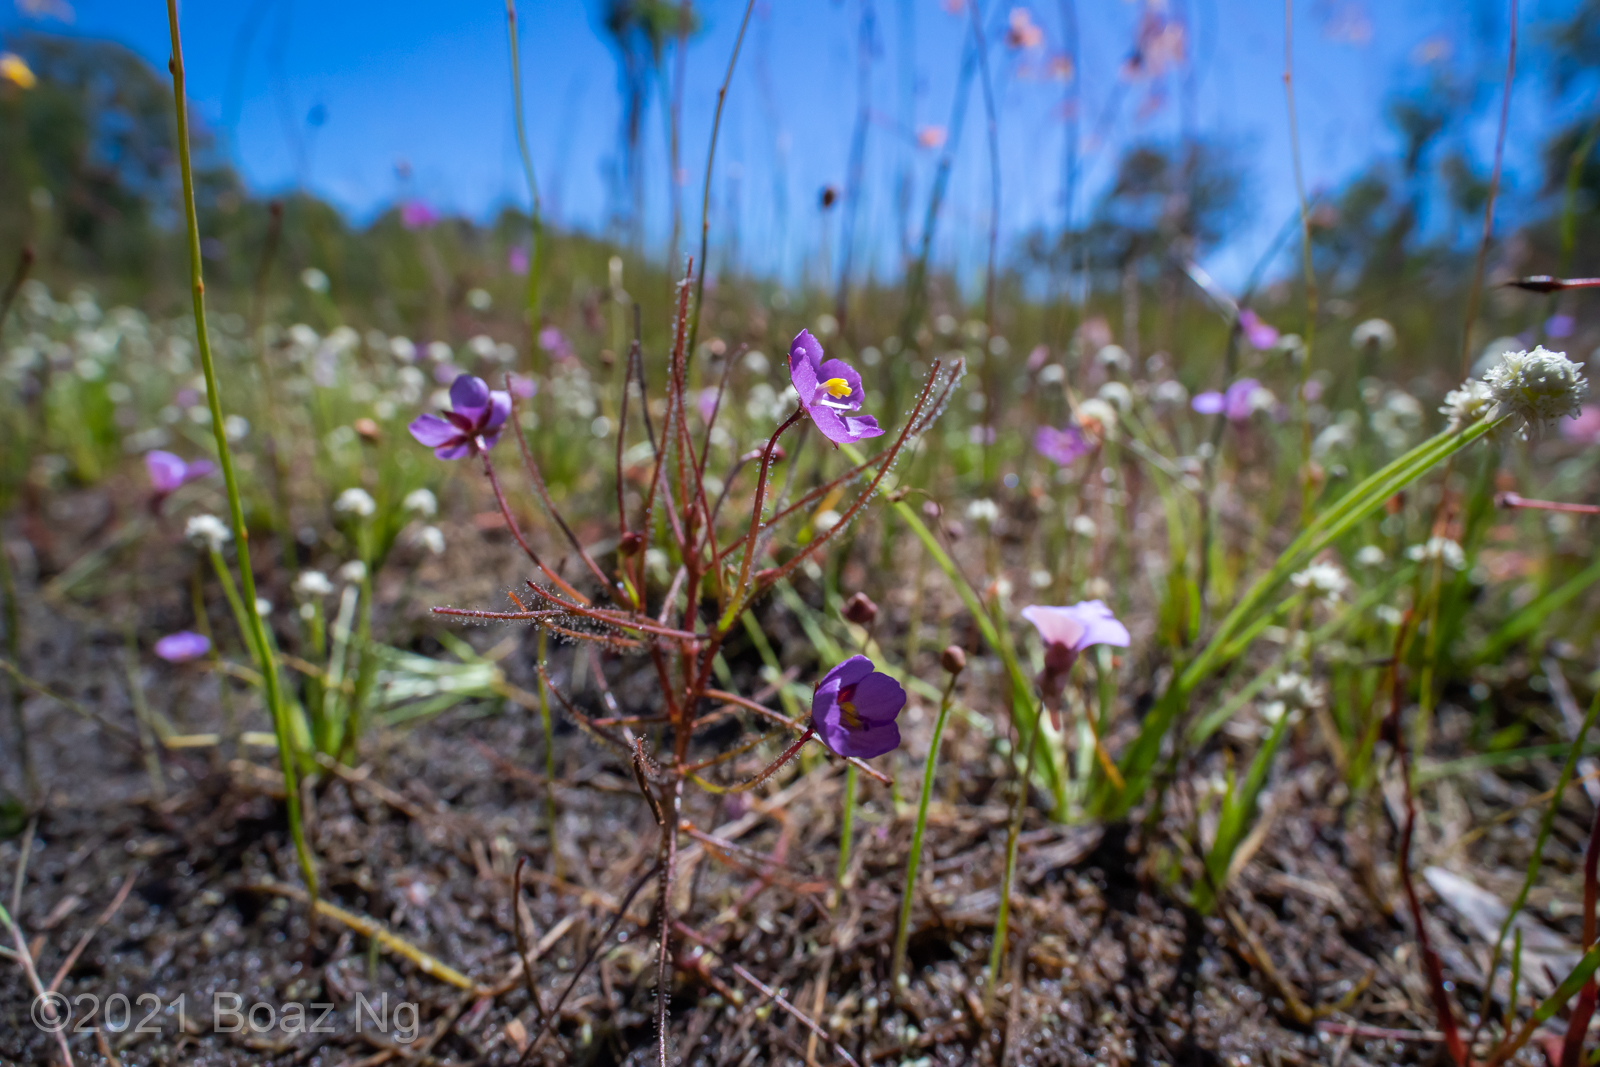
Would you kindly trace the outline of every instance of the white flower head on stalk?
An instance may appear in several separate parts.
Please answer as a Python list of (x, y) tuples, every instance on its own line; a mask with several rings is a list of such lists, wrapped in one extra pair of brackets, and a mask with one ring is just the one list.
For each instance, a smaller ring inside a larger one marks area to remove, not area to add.
[(310, 600), (329, 595), (335, 590), (325, 573), (315, 570), (308, 570), (300, 573), (293, 583), (293, 589), (296, 595), (305, 600)]
[(1458, 388), (1447, 393), (1439, 411), (1448, 417), (1450, 432), (1456, 432), (1486, 416), (1496, 403), (1486, 382), (1469, 378)]
[(971, 502), (966, 509), (966, 515), (969, 521), (987, 525), (995, 522), (999, 517), (1000, 513), (998, 505), (991, 499), (983, 498)]
[(333, 506), (336, 512), (353, 515), (364, 518), (372, 516), (376, 510), (376, 503), (369, 493), (359, 487), (345, 489), (336, 500)]
[(1306, 591), (1313, 597), (1332, 603), (1338, 601), (1348, 585), (1348, 578), (1338, 566), (1330, 562), (1314, 562), (1303, 570), (1291, 576), (1291, 583), (1295, 588)]
[(1385, 562), (1386, 554), (1380, 546), (1370, 544), (1363, 547), (1356, 552), (1354, 560), (1357, 565), (1363, 567), (1376, 567)]
[(360, 560), (352, 560), (341, 566), (338, 573), (341, 580), (348, 584), (359, 584), (366, 579), (368, 571), (364, 562)]
[(1465, 567), (1465, 554), (1459, 543), (1446, 537), (1436, 536), (1422, 544), (1414, 545), (1406, 549), (1406, 556), (1411, 560), (1421, 562), (1438, 560), (1451, 570), (1460, 570)]
[(210, 551), (220, 551), (221, 547), (232, 538), (232, 533), (226, 524), (216, 516), (208, 514), (191, 516), (186, 525), (185, 536), (191, 542)]
[(1577, 415), (1581, 406), (1580, 401), (1587, 391), (1587, 381), (1582, 372), (1583, 365), (1570, 360), (1564, 353), (1547, 350), (1541, 345), (1530, 351), (1508, 352), (1502, 355), (1500, 362), (1484, 375), (1484, 381), (1496, 405), (1496, 414), (1515, 414), (1525, 428), (1537, 430), (1547, 421)]
[(1285, 672), (1279, 674), (1270, 685), (1270, 694), (1291, 709), (1313, 709), (1320, 705), (1322, 696), (1319, 686), (1310, 678), (1297, 672)]
[(436, 556), (444, 553), (446, 546), (444, 536), (440, 528), (434, 525), (428, 525), (421, 528), (415, 535), (414, 542)]
[(1372, 318), (1359, 323), (1354, 329), (1351, 336), (1352, 347), (1360, 349), (1372, 344), (1382, 351), (1392, 350), (1396, 343), (1396, 333), (1392, 325), (1382, 318)]
[(407, 494), (403, 502), (404, 508), (425, 518), (432, 517), (437, 513), (438, 505), (435, 495), (428, 488), (418, 488)]

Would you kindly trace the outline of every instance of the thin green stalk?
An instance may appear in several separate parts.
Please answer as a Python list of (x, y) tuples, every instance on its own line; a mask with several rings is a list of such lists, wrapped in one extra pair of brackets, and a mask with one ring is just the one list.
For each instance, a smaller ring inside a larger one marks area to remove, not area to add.
[(192, 298), (197, 347), (206, 384), (211, 423), (227, 493), (234, 536), (236, 540), (245, 613), (254, 644), (259, 650), (266, 701), (273, 719), (284, 780), (289, 823), (303, 877), (313, 902), (318, 894), (317, 876), (305, 840), (292, 742), (277, 671), (256, 602), (255, 580), (250, 563), (248, 536), (241, 496), (226, 433), (218, 382), (206, 324), (200, 236), (196, 210), (185, 89), (185, 76), (176, 0), (166, 0), (172, 51), (170, 67), (173, 79), (178, 148), (189, 250)]
[(891, 970), (892, 984), (897, 991), (907, 981), (904, 973), (910, 928), (910, 919), (928, 811), (935, 781), (940, 743), (951, 705), (951, 699), (959, 674), (952, 674), (945, 690), (934, 726), (929, 752), (925, 766), (918, 810), (908, 857)]
[(845, 789), (842, 805), (839, 854), (836, 870), (836, 878), (843, 885), (847, 885), (847, 879), (853, 833), (853, 819), (856, 802), (858, 782), (858, 770), (854, 764), (848, 764), (846, 770)]
[(1554, 788), (1531, 853), (1523, 882), (1517, 896), (1507, 912), (1498, 932), (1488, 971), (1488, 981), (1492, 983), (1500, 965), (1506, 935), (1523, 907), (1542, 867), (1543, 849), (1550, 834), (1565, 791), (1573, 776), (1584, 745), (1584, 740), (1600, 714), (1600, 690), (1597, 690), (1586, 716), (1575, 735)]
[(1008, 828), (1004, 867), (983, 1003), (987, 1013), (992, 1009), (996, 984), (1003, 959), (1007, 936), (1011, 890), (1014, 883), (1019, 836), (1026, 807), (1028, 788), (1037, 751), (1036, 741), (1045, 710), (1041, 706), (1034, 709), (1024, 770), (1017, 782), (1018, 792), (1014, 803)]
[(515, 0), (506, 0), (506, 6), (513, 88), (514, 116), (519, 152), (530, 194), (530, 218), (531, 222), (526, 307), (530, 330), (530, 362), (537, 347), (540, 263), (544, 244), (539, 191), (525, 127)]

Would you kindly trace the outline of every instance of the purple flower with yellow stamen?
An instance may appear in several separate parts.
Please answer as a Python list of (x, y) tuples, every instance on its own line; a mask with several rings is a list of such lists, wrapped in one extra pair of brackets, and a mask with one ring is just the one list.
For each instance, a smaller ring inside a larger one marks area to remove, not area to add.
[(452, 410), (440, 415), (425, 414), (410, 423), (408, 429), (418, 442), (433, 449), (437, 458), (449, 460), (487, 452), (495, 444), (510, 410), (510, 395), (504, 391), (491, 391), (483, 379), (467, 374), (460, 374), (449, 388)]
[(1045, 647), (1045, 666), (1040, 678), (1041, 688), (1050, 696), (1058, 695), (1080, 652), (1099, 643), (1126, 648), (1130, 643), (1129, 631), (1102, 601), (1094, 599), (1067, 606), (1030, 606), (1022, 611), (1022, 617), (1036, 627)]
[(860, 374), (840, 359), (825, 360), (822, 346), (807, 330), (803, 330), (794, 338), (790, 353), (791, 381), (803, 409), (826, 437), (836, 444), (852, 443), (884, 434), (874, 417), (848, 414), (860, 410), (863, 392)]
[(900, 736), (896, 720), (907, 699), (904, 689), (888, 675), (875, 671), (872, 661), (863, 655), (855, 655), (836, 666), (825, 675), (814, 693), (812, 705), (812, 727), (829, 750), (843, 757), (874, 758), (898, 747)]

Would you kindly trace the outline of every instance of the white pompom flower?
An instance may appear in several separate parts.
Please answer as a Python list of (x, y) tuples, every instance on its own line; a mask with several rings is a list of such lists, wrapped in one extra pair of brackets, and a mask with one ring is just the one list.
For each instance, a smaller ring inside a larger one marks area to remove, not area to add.
[(1565, 353), (1549, 351), (1541, 345), (1530, 351), (1507, 352), (1483, 377), (1490, 396), (1496, 404), (1494, 415), (1513, 414), (1525, 429), (1531, 428), (1536, 431), (1549, 421), (1579, 414), (1582, 397), (1587, 393), (1587, 381), (1582, 372), (1584, 365), (1568, 359)]
[(360, 487), (354, 487), (343, 490), (333, 505), (335, 512), (355, 515), (363, 518), (372, 516), (376, 510), (376, 503), (370, 494)]
[(197, 545), (211, 551), (220, 551), (221, 547), (233, 537), (231, 531), (223, 521), (214, 515), (204, 514), (191, 517), (186, 524), (185, 535), (188, 540)]

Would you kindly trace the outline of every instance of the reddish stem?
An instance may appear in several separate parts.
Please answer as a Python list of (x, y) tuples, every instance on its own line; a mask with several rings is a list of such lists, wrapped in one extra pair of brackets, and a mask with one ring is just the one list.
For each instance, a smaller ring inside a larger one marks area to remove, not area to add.
[[(1584, 859), (1584, 903), (1580, 951), (1587, 952), (1596, 940), (1597, 926), (1596, 907), (1600, 892), (1600, 877), (1596, 876), (1600, 868), (1600, 807), (1597, 807)], [(1600, 991), (1595, 978), (1591, 976), (1582, 988), (1570, 1019), (1564, 1042), (1561, 1067), (1578, 1067), (1582, 1062), (1582, 1046)]]

